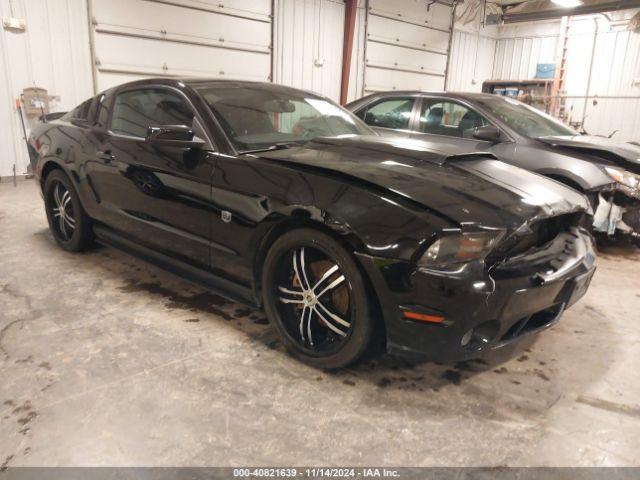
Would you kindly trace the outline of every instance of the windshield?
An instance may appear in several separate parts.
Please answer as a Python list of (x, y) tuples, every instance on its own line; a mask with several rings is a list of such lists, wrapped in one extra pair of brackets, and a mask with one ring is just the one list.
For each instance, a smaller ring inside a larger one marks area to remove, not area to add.
[(477, 100), (477, 102), (489, 110), (502, 121), (520, 134), (528, 137), (535, 138), (547, 136), (570, 136), (579, 135), (579, 133), (550, 116), (530, 106), (516, 100), (499, 96), (492, 97), (484, 97)]
[(360, 134), (371, 135), (375, 133), (349, 112), (331, 102), (304, 92), (281, 91), (258, 87), (244, 86), (226, 86), (222, 87), (203, 87), (199, 92), (216, 116), (229, 139), (239, 152), (272, 148), (291, 143), (301, 143), (319, 137), (329, 137)]

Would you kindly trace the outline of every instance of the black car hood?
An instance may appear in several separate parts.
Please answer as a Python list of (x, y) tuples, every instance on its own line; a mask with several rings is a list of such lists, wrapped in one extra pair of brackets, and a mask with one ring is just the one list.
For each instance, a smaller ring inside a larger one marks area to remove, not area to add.
[(559, 183), (497, 160), (489, 153), (474, 154), (454, 147), (447, 147), (447, 152), (430, 148), (431, 144), (415, 140), (395, 139), (390, 149), (390, 140), (372, 136), (357, 136), (314, 140), (301, 147), (258, 153), (261, 158), (290, 163), (357, 180), (361, 183), (383, 188), (441, 214), (456, 224), (475, 224), (496, 228), (515, 228), (535, 219), (588, 209), (588, 202), (583, 195)]
[(602, 160), (636, 172), (640, 171), (640, 145), (616, 141), (616, 140), (604, 137), (587, 135), (577, 135), (575, 136), (559, 136), (541, 137), (537, 139), (545, 144), (565, 150), (573, 151), (591, 156), (597, 161)]

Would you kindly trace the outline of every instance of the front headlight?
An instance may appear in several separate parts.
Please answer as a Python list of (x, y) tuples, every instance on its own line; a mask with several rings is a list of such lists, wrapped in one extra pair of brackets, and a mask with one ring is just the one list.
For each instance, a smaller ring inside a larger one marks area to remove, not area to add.
[(448, 265), (466, 263), (471, 261), (485, 258), (502, 237), (504, 233), (503, 231), (484, 231), (482, 232), (463, 233), (443, 236), (432, 243), (418, 262), (419, 266), (432, 267), (442, 265)]
[(630, 188), (635, 189), (640, 188), (640, 176), (625, 170), (617, 168), (611, 167), (603, 167), (608, 175), (617, 182)]

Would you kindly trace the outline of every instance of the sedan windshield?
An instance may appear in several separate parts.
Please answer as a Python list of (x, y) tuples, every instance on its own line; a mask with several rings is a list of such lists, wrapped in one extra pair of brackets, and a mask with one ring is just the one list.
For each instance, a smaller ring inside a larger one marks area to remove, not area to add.
[(492, 97), (484, 97), (476, 101), (489, 110), (497, 117), (510, 127), (520, 134), (528, 137), (535, 138), (549, 136), (570, 136), (579, 135), (579, 133), (550, 116), (530, 106), (516, 100), (499, 96)]
[(361, 134), (370, 135), (374, 134), (366, 125), (350, 113), (328, 100), (303, 92), (292, 92), (284, 90), (245, 86), (225, 86), (223, 87), (204, 87), (198, 91), (216, 116), (226, 134), (238, 151), (244, 152), (277, 148), (283, 148), (293, 143), (301, 143), (319, 137), (330, 137)]

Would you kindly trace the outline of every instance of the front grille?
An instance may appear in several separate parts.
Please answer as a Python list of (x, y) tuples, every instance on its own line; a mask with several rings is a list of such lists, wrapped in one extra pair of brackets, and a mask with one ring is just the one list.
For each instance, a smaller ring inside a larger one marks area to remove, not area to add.
[(540, 247), (554, 240), (559, 234), (567, 232), (573, 228), (579, 226), (584, 215), (581, 211), (538, 220), (531, 223), (527, 232), (520, 234), (515, 233), (502, 242), (491, 254), (490, 259), (497, 261), (523, 254)]

